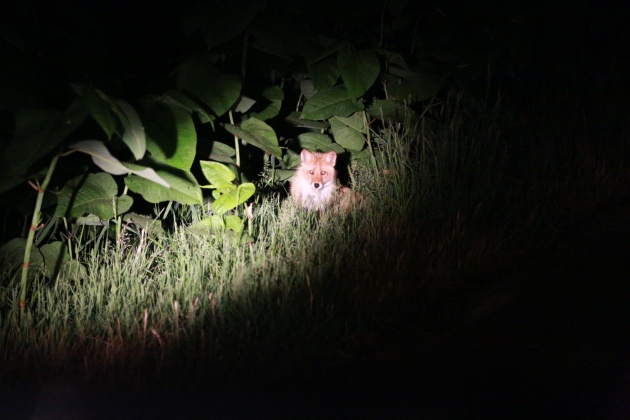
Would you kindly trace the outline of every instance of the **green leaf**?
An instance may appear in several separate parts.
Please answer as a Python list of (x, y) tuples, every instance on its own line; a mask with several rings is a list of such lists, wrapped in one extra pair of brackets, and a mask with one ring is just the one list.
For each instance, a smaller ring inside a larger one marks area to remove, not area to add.
[[(13, 238), (0, 247), (0, 266), (8, 268), (12, 270), (17, 270), (21, 268), (23, 263), (27, 240), (22, 238)], [(38, 249), (34, 248), (30, 256), (28, 277), (32, 278), (41, 272), (44, 266), (44, 261), (42, 256)]]
[(112, 102), (105, 100), (106, 96), (105, 94), (97, 90), (90, 88), (84, 88), (82, 96), (89, 114), (104, 131), (108, 139), (111, 139), (116, 130), (118, 121), (115, 114), (112, 110)]
[(88, 215), (86, 216), (79, 217), (74, 221), (74, 225), (81, 226), (105, 226), (109, 225), (109, 220), (103, 220), (97, 216), (93, 215)]
[(133, 199), (125, 195), (116, 198), (118, 191), (118, 186), (112, 176), (107, 173), (101, 173), (82, 175), (69, 180), (61, 190), (54, 217), (77, 217), (87, 214), (92, 214), (97, 216), (101, 219), (106, 220), (113, 218), (128, 211), (133, 203)]
[(209, 235), (214, 234), (225, 231), (225, 224), (222, 216), (218, 215), (213, 215), (193, 224), (187, 229), (191, 232), (198, 235)]
[(214, 128), (214, 124), (215, 117), (186, 93), (172, 89), (160, 98), (163, 104), (169, 106), (176, 106), (190, 113), (196, 112), (202, 123), (210, 123)]
[(273, 172), (274, 177), (273, 178), (273, 182), (283, 182), (289, 180), (292, 176), (296, 175), (294, 170), (282, 169), (275, 169)]
[(174, 201), (183, 204), (203, 204), (203, 198), (201, 189), (194, 177), (190, 172), (162, 165), (156, 165), (155, 172), (169, 184), (170, 188), (154, 183), (133, 174), (125, 178), (125, 183), (131, 191), (141, 194), (145, 200), (151, 203), (158, 203), (168, 201)]
[(349, 116), (355, 112), (362, 111), (364, 107), (362, 103), (353, 99), (346, 88), (342, 86), (339, 86), (322, 90), (317, 93), (310, 99), (306, 103), (303, 109), (302, 117), (306, 119), (324, 120), (334, 116)]
[(218, 162), (210, 161), (200, 161), (201, 170), (204, 176), (211, 186), (226, 184), (226, 183), (230, 184), (235, 180), (236, 176), (234, 172), (230, 168), (223, 164)]
[(189, 171), (194, 161), (196, 155), (197, 139), (194, 123), (189, 113), (179, 107), (173, 105), (169, 106), (157, 104), (151, 111), (147, 123), (147, 148), (155, 160), (162, 162), (179, 169)]
[(64, 279), (72, 278), (77, 279), (86, 278), (88, 274), (87, 269), (78, 261), (74, 259), (69, 260), (64, 262), (62, 266), (60, 271), (59, 276)]
[(339, 50), (337, 58), (337, 64), (343, 80), (350, 94), (354, 98), (359, 98), (373, 85), (377, 78), (380, 71), (380, 63), (377, 56), (374, 52), (365, 50), (359, 51), (349, 47)]
[(338, 144), (332, 142), (331, 138), (327, 135), (323, 134), (314, 133), (306, 132), (308, 133), (303, 133), (298, 136), (298, 141), (301, 149), (306, 149), (310, 151), (316, 152), (317, 151), (326, 153), (331, 151), (335, 151), (336, 153), (340, 154), (345, 152), (344, 148)]
[(306, 63), (309, 68), (324, 59), (331, 56), (348, 45), (348, 40), (334, 40), (326, 45), (315, 52), (307, 54), (306, 59)]
[(245, 183), (238, 186), (234, 191), (220, 196), (212, 203), (212, 208), (216, 214), (221, 215), (230, 210), (247, 201), (255, 192), (255, 186), (251, 183)]
[(229, 163), (233, 163), (234, 161), (233, 157), (236, 155), (235, 149), (223, 143), (216, 141), (212, 141), (212, 147), (211, 152), (209, 156), (209, 159), (220, 162)]
[(107, 148), (102, 142), (95, 140), (85, 140), (69, 146), (69, 148), (91, 155), (94, 163), (103, 170), (114, 175), (122, 175), (132, 173), (147, 179), (161, 185), (166, 188), (169, 188), (169, 183), (157, 174), (153, 169), (133, 164), (124, 164), (112, 155)]
[(65, 243), (59, 241), (55, 241), (44, 245), (39, 248), (44, 260), (44, 275), (49, 278), (53, 278), (60, 272), (63, 265), (70, 260)]
[(341, 74), (336, 60), (332, 57), (329, 57), (316, 63), (309, 67), (309, 72), (313, 81), (314, 87), (319, 90), (329, 88), (336, 84)]
[(235, 112), (242, 113), (246, 113), (256, 102), (256, 101), (250, 98), (245, 96), (241, 96), (235, 108)]
[(190, 94), (205, 104), (218, 116), (225, 114), (236, 102), (239, 98), (241, 94), (241, 82), (239, 77), (233, 74), (218, 74), (206, 57), (202, 57), (191, 60), (185, 64), (178, 74), (178, 85), (179, 89)]
[[(215, 186), (211, 187), (214, 188), (211, 192), (212, 196), (215, 200), (219, 198), (222, 194), (227, 194), (237, 189), (237, 185), (233, 184), (222, 184), (224, 185)], [(202, 188), (206, 188), (203, 185)], [(206, 187), (210, 188), (210, 185)]]
[(260, 149), (281, 159), (282, 157), (282, 152), (279, 146), (277, 137), (274, 130), (266, 123), (255, 118), (249, 118), (242, 123), (240, 127), (229, 124), (225, 124), (224, 126), (228, 132), (242, 139), (246, 142)]
[(124, 215), (123, 220), (124, 222), (135, 225), (137, 228), (145, 230), (149, 235), (157, 235), (165, 231), (164, 230), (159, 219), (157, 219), (145, 216), (132, 212)]
[(332, 132), (336, 143), (348, 150), (357, 151), (362, 150), (366, 142), (364, 134), (367, 131), (363, 124), (363, 120), (360, 113), (356, 113), (351, 117), (346, 118), (332, 117), (330, 120)]
[(124, 101), (120, 100), (115, 102), (124, 116), (121, 120), (124, 128), (124, 132), (122, 136), (123, 141), (131, 151), (136, 160), (140, 160), (144, 155), (146, 150), (146, 139), (143, 125), (135, 109)]
[(300, 112), (293, 112), (285, 118), (286, 122), (296, 127), (306, 128), (320, 130), (325, 130), (329, 128), (330, 124), (325, 121), (321, 121), (302, 118)]
[(251, 112), (250, 117), (256, 118), (263, 121), (270, 119), (278, 115), (280, 111), (282, 103), (284, 99), (284, 93), (281, 88), (277, 86), (272, 86), (274, 87), (267, 88), (263, 90), (263, 97), (269, 101), (269, 103), (264, 109), (259, 112)]
[(243, 221), (239, 216), (233, 215), (227, 215), (225, 216), (224, 217), (225, 225), (226, 229), (228, 229), (232, 230), (237, 233), (238, 233), (242, 232), (243, 228)]
[(85, 106), (81, 98), (77, 98), (63, 113), (50, 109), (22, 109), (15, 115), (15, 133), (12, 139), (4, 140), (0, 146), (0, 193), (6, 191), (27, 180), (32, 176), (31, 166), (58, 147), (67, 137), (71, 133), (81, 125), (87, 116)]

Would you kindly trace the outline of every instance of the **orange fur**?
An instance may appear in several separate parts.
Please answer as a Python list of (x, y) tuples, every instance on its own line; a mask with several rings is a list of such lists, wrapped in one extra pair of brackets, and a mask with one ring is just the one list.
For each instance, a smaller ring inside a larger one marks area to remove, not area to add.
[(299, 206), (312, 210), (321, 210), (329, 206), (332, 200), (336, 190), (336, 173), (334, 167), (337, 155), (334, 151), (326, 153), (317, 153), (306, 150), (302, 150), (301, 155), (301, 163), (296, 172), (291, 182), (291, 195)]
[(334, 151), (323, 153), (311, 152), (307, 150), (301, 150), (301, 163), (292, 179), (290, 191), (293, 198), (298, 205), (309, 210), (321, 210), (331, 207), (335, 207), (347, 211), (361, 203), (360, 196), (347, 187), (337, 187), (335, 165), (337, 156)]

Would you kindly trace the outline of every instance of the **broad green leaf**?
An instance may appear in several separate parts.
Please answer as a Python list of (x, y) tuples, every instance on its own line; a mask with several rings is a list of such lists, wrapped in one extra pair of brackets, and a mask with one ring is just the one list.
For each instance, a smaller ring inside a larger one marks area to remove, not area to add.
[(337, 63), (343, 80), (350, 94), (354, 98), (359, 98), (373, 85), (377, 78), (380, 71), (380, 63), (375, 53), (367, 50), (356, 51), (355, 49), (349, 47), (339, 50), (337, 59)]
[(147, 148), (155, 160), (162, 162), (179, 169), (189, 171), (195, 159), (197, 143), (197, 137), (193, 121), (189, 113), (177, 106), (168, 106), (158, 104), (151, 110), (147, 124)]
[(220, 74), (214, 76), (211, 81), (206, 87), (208, 88), (201, 93), (200, 97), (215, 113), (218, 116), (225, 114), (239, 98), (241, 91), (241, 82), (238, 76), (231, 74)]
[(325, 45), (317, 51), (313, 53), (308, 53), (306, 57), (306, 63), (309, 68), (324, 59), (331, 56), (348, 45), (348, 40), (321, 40), (321, 43)]
[[(255, 238), (253, 236), (246, 234), (242, 234), (238, 240), (238, 244), (241, 245), (246, 245), (255, 242)], [(238, 231), (236, 234), (238, 235)]]
[[(280, 111), (282, 103), (284, 99), (284, 93), (281, 88), (277, 86), (272, 86), (274, 87), (267, 88), (263, 90), (263, 97), (269, 101), (268, 105), (265, 108), (258, 112), (251, 112), (250, 117), (256, 118), (263, 121), (270, 119), (278, 115)], [(259, 101), (259, 106), (263, 101)]]
[(207, 235), (214, 234), (225, 231), (225, 224), (222, 216), (218, 215), (213, 215), (211, 216), (191, 225), (188, 229), (191, 232), (198, 235)]
[(336, 60), (332, 57), (329, 57), (316, 63), (309, 67), (309, 72), (313, 81), (314, 87), (319, 90), (329, 88), (336, 84), (341, 74)]
[(211, 192), (212, 195), (214, 199), (220, 198), (219, 197), (224, 194), (227, 194), (235, 190), (236, 190), (237, 186), (236, 184), (229, 183), (225, 183), (223, 184), (208, 186), (202, 186), (202, 188), (214, 188)]
[(298, 112), (293, 112), (285, 118), (286, 122), (296, 127), (308, 128), (312, 129), (321, 130), (327, 130), (330, 126), (328, 122), (301, 118), (302, 113)]
[(403, 56), (398, 53), (386, 51), (387, 61), (387, 72), (392, 75), (397, 77), (404, 78), (409, 76), (413, 73), (409, 69), (407, 64)]
[(55, 275), (59, 274), (63, 266), (70, 258), (67, 252), (67, 248), (65, 243), (59, 241), (56, 241), (43, 245), (39, 249), (43, 257), (44, 265), (44, 275), (49, 278), (54, 278)]
[(74, 259), (70, 259), (72, 260), (65, 261), (61, 268), (59, 275), (61, 278), (66, 279), (70, 278), (77, 279), (86, 278), (88, 275), (87, 269), (78, 261)]
[(242, 113), (246, 113), (256, 102), (256, 101), (250, 98), (245, 96), (241, 96), (235, 108), (235, 112)]
[(323, 134), (314, 133), (306, 132), (308, 133), (303, 133), (298, 136), (298, 141), (301, 149), (306, 149), (314, 152), (318, 151), (328, 153), (326, 152), (334, 151), (339, 154), (345, 152), (344, 148), (337, 144), (332, 142), (331, 138), (327, 135)]
[(303, 109), (302, 117), (306, 119), (323, 120), (327, 119), (333, 116), (349, 116), (355, 112), (362, 111), (364, 107), (362, 103), (353, 99), (346, 88), (342, 86), (338, 86), (320, 91), (307, 101)]
[(222, 215), (226, 212), (235, 208), (239, 205), (247, 201), (255, 192), (255, 186), (251, 183), (245, 183), (238, 186), (234, 191), (220, 196), (212, 203), (212, 208), (217, 215)]
[(122, 112), (124, 116), (122, 120), (124, 131), (122, 138), (123, 141), (131, 151), (136, 160), (140, 160), (144, 155), (146, 150), (146, 139), (143, 124), (135, 109), (124, 101), (120, 100), (115, 102)]
[(281, 182), (289, 180), (295, 173), (295, 171), (294, 170), (282, 169), (275, 169), (273, 172), (273, 182)]
[(233, 157), (236, 155), (235, 149), (223, 143), (216, 141), (212, 141), (212, 147), (211, 152), (209, 156), (209, 159), (220, 162), (229, 163), (233, 163), (234, 161)]
[(196, 112), (202, 123), (210, 123), (214, 128), (214, 124), (215, 117), (186, 93), (171, 89), (166, 94), (161, 97), (161, 101), (164, 105), (171, 106), (177, 106), (190, 113)]
[(27, 240), (23, 238), (14, 238), (0, 246), (0, 264), (4, 267), (8, 267), (15, 268), (23, 263), (24, 253)]
[(77, 128), (85, 121), (87, 114), (82, 98), (77, 98), (63, 113), (50, 109), (23, 109), (15, 114), (15, 133), (12, 139), (3, 140), (0, 146), (0, 193), (8, 190), (25, 181), (34, 175), (31, 171), (31, 166), (54, 150)]
[(73, 149), (92, 156), (92, 160), (98, 167), (107, 172), (114, 175), (121, 175), (129, 173), (129, 169), (115, 157), (111, 154), (103, 142), (96, 140), (85, 140), (76, 143), (69, 146), (69, 149)]
[(112, 110), (111, 102), (109, 102), (103, 99), (104, 94), (91, 88), (84, 88), (82, 96), (89, 114), (104, 131), (108, 139), (111, 139), (116, 130), (118, 121), (115, 114)]
[(238, 233), (242, 232), (243, 228), (243, 221), (239, 216), (233, 215), (227, 215), (225, 216), (224, 217), (225, 225), (226, 229), (228, 229), (232, 230), (237, 233)]
[(300, 165), (301, 161), (301, 159), (300, 154), (297, 153), (290, 149), (287, 149), (287, 150), (282, 160), (284, 164), (284, 167), (288, 169), (294, 168)]
[(85, 216), (79, 217), (75, 220), (74, 224), (78, 226), (105, 226), (109, 225), (110, 220), (104, 220), (94, 215), (89, 215)]
[(264, 122), (254, 118), (250, 118), (242, 123), (240, 127), (229, 124), (224, 125), (227, 131), (248, 143), (262, 150), (279, 158), (282, 158), (282, 152), (278, 144), (278, 140), (274, 131), (271, 127)]
[(348, 117), (342, 117), (336, 116), (331, 118), (331, 127), (333, 118), (337, 122), (342, 123), (352, 129), (360, 133), (365, 134), (367, 133), (367, 129), (365, 125), (362, 113), (358, 112)]
[(62, 189), (59, 195), (58, 203), (55, 212), (55, 217), (78, 217), (87, 214), (93, 214), (104, 220), (113, 218), (128, 211), (133, 203), (133, 199), (126, 195), (117, 197), (118, 191), (118, 186), (113, 178), (110, 174), (101, 172), (101, 173), (82, 175), (69, 180)]
[(368, 110), (369, 115), (374, 118), (384, 121), (389, 121), (402, 122), (408, 119), (415, 121), (417, 120), (417, 116), (414, 111), (402, 104), (389, 100), (374, 100), (374, 101)]
[(200, 161), (200, 164), (202, 172), (207, 181), (212, 185), (220, 185), (230, 183), (235, 180), (236, 176), (234, 172), (230, 168), (223, 164), (218, 162), (210, 161)]
[[(12, 269), (17, 269), (22, 266), (24, 260), (24, 256), (27, 240), (22, 238), (13, 238), (0, 247), (0, 263), (2, 267), (8, 267)], [(31, 255), (29, 265), (30, 268), (29, 273), (30, 276), (36, 274), (39, 270), (43, 268), (43, 257), (35, 248)]]
[(189, 61), (178, 74), (178, 87), (183, 91), (188, 93), (205, 104), (214, 112), (216, 116), (220, 116), (224, 114), (234, 105), (241, 95), (241, 81), (239, 77), (233, 74), (218, 74), (207, 58), (202, 57)]
[(157, 174), (153, 169), (133, 164), (124, 164), (112, 155), (107, 148), (102, 142), (95, 140), (85, 140), (69, 146), (69, 148), (91, 155), (94, 163), (103, 170), (114, 175), (122, 175), (132, 173), (159, 184), (166, 188), (169, 188), (169, 183)]
[(366, 141), (363, 133), (367, 132), (363, 124), (361, 114), (357, 113), (350, 117), (346, 118), (332, 117), (330, 120), (332, 132), (336, 143), (348, 150), (358, 151), (363, 149)]
[(164, 231), (161, 224), (160, 220), (158, 219), (140, 215), (136, 213), (132, 212), (127, 214), (123, 217), (123, 221), (134, 225), (141, 229), (145, 230), (149, 235), (156, 235), (161, 233)]
[(430, 72), (417, 73), (404, 79), (400, 85), (393, 84), (389, 84), (388, 89), (389, 97), (394, 100), (399, 101), (409, 101), (414, 102), (426, 100), (434, 96), (445, 86), (447, 79), (447, 74)]
[(154, 171), (169, 184), (171, 188), (166, 188), (153, 182), (132, 174), (125, 178), (125, 183), (131, 191), (142, 195), (145, 200), (151, 203), (158, 203), (168, 201), (174, 201), (183, 204), (203, 204), (203, 198), (201, 189), (194, 177), (190, 172), (170, 167), (158, 165)]

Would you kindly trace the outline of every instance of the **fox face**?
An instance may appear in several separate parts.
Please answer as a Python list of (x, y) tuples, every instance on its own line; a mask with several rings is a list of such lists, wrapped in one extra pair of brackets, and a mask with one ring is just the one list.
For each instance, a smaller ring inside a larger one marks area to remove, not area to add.
[(306, 150), (302, 150), (301, 155), (301, 162), (291, 183), (291, 194), (299, 206), (304, 207), (310, 210), (322, 210), (330, 204), (336, 191), (336, 175), (334, 167), (336, 162), (337, 154), (333, 151), (326, 153), (317, 153)]

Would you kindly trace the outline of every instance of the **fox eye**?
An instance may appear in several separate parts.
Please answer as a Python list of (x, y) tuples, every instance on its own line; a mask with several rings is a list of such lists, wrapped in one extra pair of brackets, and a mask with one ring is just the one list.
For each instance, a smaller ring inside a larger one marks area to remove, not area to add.
[(321, 171), (321, 175), (323, 176), (326, 175), (327, 172), (325, 171)]
[(314, 171), (312, 170), (310, 170), (308, 171), (310, 175), (313, 175), (314, 173)]

